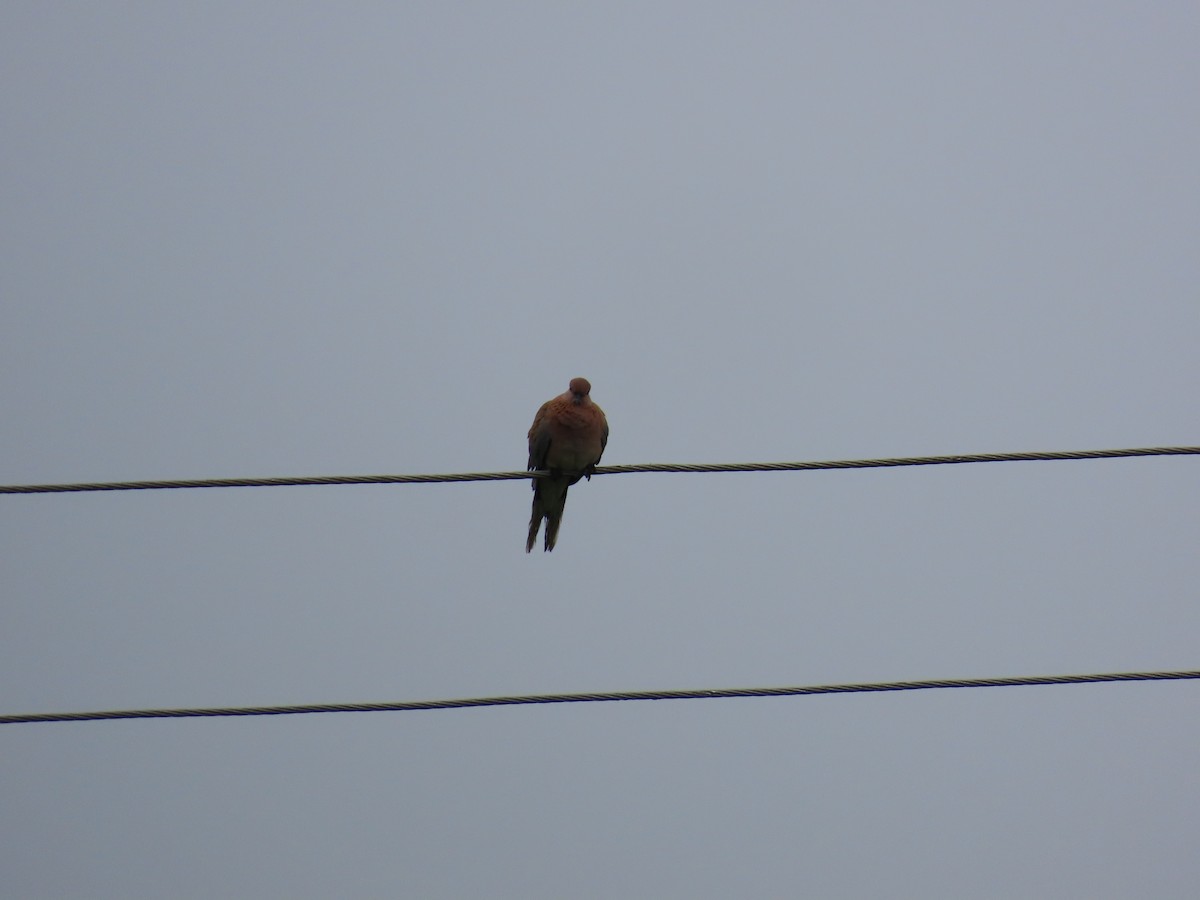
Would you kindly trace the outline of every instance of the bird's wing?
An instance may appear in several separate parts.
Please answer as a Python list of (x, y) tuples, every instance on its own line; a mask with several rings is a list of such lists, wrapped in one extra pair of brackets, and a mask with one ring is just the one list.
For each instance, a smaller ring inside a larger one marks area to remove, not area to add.
[(543, 403), (539, 409), (528, 433), (529, 456), (527, 466), (528, 471), (544, 469), (551, 442), (548, 411), (554, 400)]

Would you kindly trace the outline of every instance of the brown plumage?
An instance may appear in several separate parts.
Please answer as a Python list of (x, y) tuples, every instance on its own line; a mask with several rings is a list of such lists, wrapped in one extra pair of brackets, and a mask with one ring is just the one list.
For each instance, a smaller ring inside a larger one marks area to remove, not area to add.
[(533, 549), (543, 518), (546, 522), (544, 545), (545, 552), (554, 550), (565, 506), (568, 488), (585, 476), (589, 479), (605, 448), (609, 430), (604, 411), (590, 399), (590, 383), (583, 377), (571, 379), (568, 391), (543, 404), (538, 410), (528, 434), (529, 453), (528, 470), (548, 470), (552, 473), (546, 477), (533, 479), (534, 495), (526, 549), (527, 553)]

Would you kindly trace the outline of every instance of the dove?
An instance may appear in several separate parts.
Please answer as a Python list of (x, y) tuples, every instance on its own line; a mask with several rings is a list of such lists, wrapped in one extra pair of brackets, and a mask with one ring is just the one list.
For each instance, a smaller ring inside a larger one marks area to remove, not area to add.
[(532, 479), (534, 495), (526, 548), (527, 554), (533, 549), (543, 518), (546, 522), (544, 551), (554, 550), (564, 510), (568, 488), (584, 477), (590, 478), (604, 451), (610, 433), (604, 411), (590, 399), (591, 385), (587, 379), (578, 376), (570, 381), (568, 391), (546, 402), (540, 407), (528, 432), (528, 470), (550, 470), (550, 476)]

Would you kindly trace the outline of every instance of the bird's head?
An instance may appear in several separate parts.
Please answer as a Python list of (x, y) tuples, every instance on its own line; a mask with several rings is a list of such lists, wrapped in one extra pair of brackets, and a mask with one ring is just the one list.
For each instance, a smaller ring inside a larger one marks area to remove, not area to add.
[(569, 384), (569, 390), (572, 395), (572, 400), (578, 404), (587, 398), (590, 392), (591, 386), (589, 381), (582, 377), (576, 377), (571, 380)]

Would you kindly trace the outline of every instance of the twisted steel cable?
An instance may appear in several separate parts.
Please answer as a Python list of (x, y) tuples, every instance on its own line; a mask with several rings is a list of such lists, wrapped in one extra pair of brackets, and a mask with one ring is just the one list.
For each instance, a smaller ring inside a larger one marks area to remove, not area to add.
[[(803, 462), (705, 464), (680, 464), (672, 463), (605, 466), (596, 468), (595, 475), (643, 473), (705, 473), (802, 471), (940, 465), (991, 462), (1071, 460), (1159, 456), (1200, 455), (1200, 446), (1179, 446), (1074, 451), (999, 453)], [(232, 487), (255, 487), (378, 484), (402, 484), (513, 480), (546, 477), (547, 471), (504, 471), (500, 472), (401, 475), (372, 475), (166, 480), (22, 485), (0, 485), (0, 494), (22, 494)]]
[(1109, 673), (1078, 675), (1028, 676), (817, 685), (813, 686), (581, 693), (489, 697), (405, 702), (176, 709), (148, 709), (63, 713), (41, 713), (0, 715), (0, 724), (128, 719), (288, 715), (339, 712), (408, 711), (476, 707), (643, 700), (666, 700), (765, 697), (926, 690), (933, 689), (1020, 686), (1200, 679), (1200, 670)]

